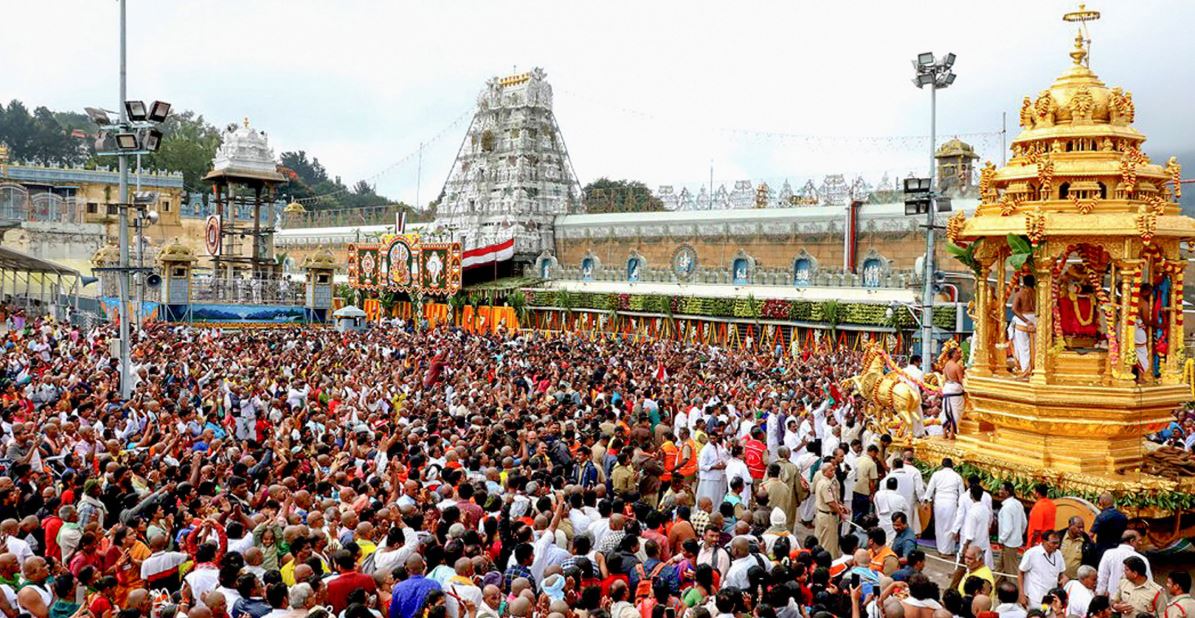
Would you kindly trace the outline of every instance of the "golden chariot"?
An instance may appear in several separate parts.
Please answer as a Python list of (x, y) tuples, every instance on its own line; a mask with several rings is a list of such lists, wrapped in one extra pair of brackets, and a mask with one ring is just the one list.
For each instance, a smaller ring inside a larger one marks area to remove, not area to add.
[[(957, 440), (930, 438), (914, 441), (920, 456), (933, 463), (948, 455), (994, 477), (1048, 482), (1058, 493), (1090, 497), (1108, 489), (1129, 504), (1128, 515), (1155, 520), (1153, 539), (1158, 546), (1189, 535), (1173, 496), (1188, 494), (1195, 484), (1186, 476), (1148, 474), (1142, 469), (1155, 447), (1143, 438), (1166, 427), (1192, 395), (1183, 378), (1184, 353), (1182, 311), (1184, 260), (1180, 244), (1195, 237), (1195, 220), (1180, 213), (1181, 168), (1173, 158), (1160, 166), (1141, 151), (1145, 136), (1133, 127), (1136, 109), (1130, 92), (1106, 86), (1089, 67), (1089, 42), (1082, 28), (1075, 40), (1069, 68), (1038, 96), (1023, 98), (1019, 134), (1011, 143), (1011, 158), (1003, 168), (986, 163), (980, 177), (981, 202), (971, 218), (960, 212), (948, 221), (947, 235), (975, 275), (973, 361), (965, 379), (966, 405)], [(1031, 338), (1031, 368), (1024, 372), (1010, 358), (1008, 302), (1028, 274), (1035, 276), (1036, 328)], [(1082, 8), (1067, 20), (1084, 22), (1099, 15)], [(1061, 518), (1074, 510), (1059, 508)]]

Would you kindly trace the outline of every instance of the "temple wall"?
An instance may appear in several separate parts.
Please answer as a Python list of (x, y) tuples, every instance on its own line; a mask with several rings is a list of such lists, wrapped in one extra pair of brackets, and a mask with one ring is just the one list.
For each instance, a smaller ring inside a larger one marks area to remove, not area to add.
[[(744, 236), (727, 236), (720, 238), (646, 240), (641, 238), (595, 239), (573, 240), (557, 238), (557, 259), (562, 266), (579, 267), (583, 258), (591, 251), (600, 261), (603, 267), (620, 266), (636, 251), (645, 259), (649, 268), (667, 267), (678, 247), (687, 244), (697, 252), (699, 269), (728, 268), (740, 250), (756, 260), (756, 268), (789, 270), (802, 249), (817, 260), (820, 268), (841, 269), (843, 265), (843, 239), (840, 235), (795, 235), (781, 240), (758, 235)], [(916, 261), (924, 253), (925, 235), (912, 232), (872, 232), (859, 235), (857, 247), (857, 265), (872, 251), (889, 260), (891, 268), (899, 270), (913, 269)], [(935, 253), (941, 265), (940, 270), (958, 271), (957, 265), (939, 243)]]

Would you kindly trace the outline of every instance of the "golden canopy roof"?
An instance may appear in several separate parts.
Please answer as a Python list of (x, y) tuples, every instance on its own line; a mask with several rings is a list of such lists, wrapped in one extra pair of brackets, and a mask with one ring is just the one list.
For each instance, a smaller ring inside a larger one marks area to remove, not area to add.
[(322, 247), (313, 253), (308, 255), (301, 264), (302, 268), (309, 270), (334, 270), (338, 267), (338, 263), (334, 255), (326, 247)]
[(117, 264), (120, 260), (120, 253), (119, 249), (116, 245), (109, 243), (99, 248), (93, 255), (90, 262), (97, 267), (104, 267), (111, 264)]
[(962, 141), (956, 137), (942, 144), (935, 153), (935, 157), (957, 157), (961, 156), (971, 159), (977, 159), (978, 156), (972, 146)]
[(307, 212), (304, 206), (297, 202), (291, 202), (284, 207), (283, 212), (285, 214), (303, 214)]
[(193, 249), (186, 245), (181, 243), (178, 238), (174, 238), (159, 251), (158, 258), (159, 263), (181, 263), (179, 262), (193, 263), (198, 260)]
[(950, 239), (973, 239), (986, 236), (1027, 235), (1035, 246), (1041, 239), (1053, 236), (1122, 236), (1195, 238), (1195, 220), (1180, 215), (1179, 205), (1181, 168), (1173, 157), (1163, 166), (1152, 162), (1140, 149), (1146, 137), (1133, 127), (1135, 108), (1131, 93), (1118, 87), (1110, 88), (1089, 68), (1083, 36), (1078, 35), (1070, 55), (1073, 64), (1046, 89), (1033, 98), (1024, 96), (1020, 117), (1021, 133), (1012, 141), (1009, 164), (998, 169), (988, 161), (981, 170), (979, 189), (982, 199), (974, 217), (966, 221), (960, 212), (947, 228)]

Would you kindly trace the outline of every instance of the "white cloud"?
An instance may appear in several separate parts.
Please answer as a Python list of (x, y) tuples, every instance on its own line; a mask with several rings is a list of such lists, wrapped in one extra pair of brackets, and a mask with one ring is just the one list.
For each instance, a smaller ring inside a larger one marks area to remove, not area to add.
[[(958, 53), (958, 82), (939, 96), (939, 135), (999, 131), (1001, 112), (1008, 112), (1010, 137), (1016, 133), (1015, 115), (1021, 96), (1038, 92), (1067, 67), (1073, 29), (1058, 19), (1071, 3), (1031, 1), (991, 3), (861, 1), (857, 2), (509, 1), (430, 2), (234, 0), (183, 2), (129, 0), (129, 96), (170, 100), (181, 109), (194, 109), (219, 125), (246, 117), (270, 133), (275, 150), (306, 149), (347, 182), (373, 175), (417, 148), (471, 106), (486, 77), (542, 65), (555, 88), (557, 117), (582, 181), (604, 175), (640, 179), (650, 184), (706, 184), (712, 159), (718, 184), (748, 177), (783, 182), (838, 171), (875, 181), (884, 170), (904, 173), (928, 164), (926, 141), (812, 140), (728, 132), (727, 128), (800, 135), (841, 136), (915, 136), (927, 134), (928, 94), (911, 86), (909, 59), (922, 50)], [(5, 31), (9, 57), (0, 96), (67, 110), (116, 100), (117, 2), (61, 0), (5, 7), (6, 22), (25, 25)], [(1107, 82), (1133, 90), (1141, 130), (1151, 137), (1151, 151), (1168, 152), (1195, 142), (1195, 124), (1184, 120), (1191, 89), (1195, 44), (1187, 32), (1195, 4), (1161, 0), (1104, 5), (1104, 19), (1093, 25), (1093, 67)], [(426, 202), (438, 192), (464, 130), (463, 124), (424, 151), (421, 195)], [(413, 161), (376, 180), (381, 193), (413, 201), (416, 167)], [(976, 143), (986, 158), (999, 159), (998, 137)]]

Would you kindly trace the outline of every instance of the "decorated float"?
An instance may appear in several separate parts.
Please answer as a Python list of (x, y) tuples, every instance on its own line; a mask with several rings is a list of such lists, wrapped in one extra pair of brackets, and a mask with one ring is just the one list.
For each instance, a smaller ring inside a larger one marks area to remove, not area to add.
[[(1193, 398), (1185, 384), (1182, 309), (1184, 259), (1179, 245), (1195, 236), (1195, 220), (1180, 214), (1180, 166), (1173, 158), (1160, 166), (1141, 151), (1145, 136), (1134, 128), (1135, 106), (1130, 92), (1105, 85), (1089, 67), (1088, 40), (1081, 29), (1070, 52), (1071, 66), (1048, 88), (1022, 101), (1021, 133), (1012, 141), (1009, 164), (999, 168), (989, 163), (981, 170), (981, 202), (972, 218), (959, 213), (949, 220), (947, 234), (956, 255), (976, 275), (976, 291), (971, 311), (975, 326), (973, 363), (965, 379), (966, 404), (957, 439), (927, 438), (913, 441), (921, 459), (933, 462), (952, 456), (963, 474), (976, 473), (992, 484), (1009, 479), (1026, 494), (1033, 483), (1045, 482), (1059, 502), (1059, 528), (1074, 513), (1092, 519), (1097, 495), (1108, 490), (1158, 550), (1183, 548), (1195, 531), (1195, 481), (1189, 459), (1145, 439), (1174, 421), (1174, 412)], [(1072, 23), (1098, 18), (1098, 13), (1084, 9), (1066, 16)], [(1008, 310), (1012, 299), (1020, 299), (1018, 318)]]

